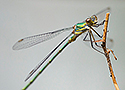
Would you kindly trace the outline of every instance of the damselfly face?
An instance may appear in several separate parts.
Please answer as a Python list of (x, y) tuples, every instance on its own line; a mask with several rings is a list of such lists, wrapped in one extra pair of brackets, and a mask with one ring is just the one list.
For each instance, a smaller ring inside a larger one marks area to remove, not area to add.
[(98, 16), (95, 15), (91, 16), (91, 17), (86, 19), (86, 22), (88, 26), (92, 26), (98, 22), (97, 19), (97, 17)]
[(98, 21), (96, 20), (98, 19), (96, 15), (91, 16), (90, 18), (93, 22), (95, 25)]

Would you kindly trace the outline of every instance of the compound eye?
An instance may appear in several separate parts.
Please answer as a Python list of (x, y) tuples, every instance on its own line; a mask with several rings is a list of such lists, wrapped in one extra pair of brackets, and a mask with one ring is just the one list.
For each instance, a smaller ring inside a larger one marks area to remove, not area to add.
[(97, 21), (97, 17), (98, 16), (94, 15), (91, 17), (92, 21)]
[(96, 18), (96, 15), (93, 15), (93, 18)]
[(87, 18), (86, 21), (86, 23), (89, 23), (91, 21), (90, 18)]

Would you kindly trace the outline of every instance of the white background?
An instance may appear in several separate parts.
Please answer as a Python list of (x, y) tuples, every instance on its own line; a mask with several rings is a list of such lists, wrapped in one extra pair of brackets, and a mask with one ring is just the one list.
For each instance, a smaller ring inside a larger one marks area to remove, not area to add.
[[(107, 7), (111, 7), (111, 12), (109, 26), (108, 28), (109, 30), (108, 36), (114, 40), (114, 45), (112, 48), (115, 52), (118, 58), (118, 61), (115, 61), (111, 54), (111, 59), (117, 80), (121, 90), (125, 90), (125, 39), (124, 41), (125, 35), (125, 2), (121, 0), (104, 0), (102, 1), (98, 0), (94, 1), (88, 0), (87, 1), (81, 0), (52, 0), (54, 1), (48, 0), (44, 1), (40, 0), (0, 0), (0, 90), (21, 90), (29, 81), (25, 83), (24, 81), (29, 71), (36, 65), (66, 36), (70, 32), (67, 32), (53, 39), (40, 44), (30, 48), (17, 51), (12, 50), (12, 47), (16, 41), (24, 37), (54, 30), (59, 29), (66, 27), (71, 26), (86, 19), (87, 17), (92, 15), (97, 12)], [(39, 77), (28, 89), (31, 90), (115, 90), (115, 89), (112, 83), (112, 79), (109, 76), (109, 72), (106, 60), (104, 56), (93, 50), (84, 44), (81, 38), (78, 38), (75, 42), (68, 46), (43, 73)]]

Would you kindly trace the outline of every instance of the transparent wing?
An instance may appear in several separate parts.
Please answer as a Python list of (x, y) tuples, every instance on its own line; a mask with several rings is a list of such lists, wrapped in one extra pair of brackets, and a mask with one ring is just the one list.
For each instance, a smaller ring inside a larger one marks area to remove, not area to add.
[(68, 27), (70, 28), (66, 28), (55, 31), (42, 34), (31, 36), (24, 38), (16, 42), (12, 48), (14, 50), (18, 50), (28, 48), (42, 42), (50, 39), (53, 38), (58, 35), (65, 31), (70, 30), (68, 29), (73, 29), (73, 27)]
[(57, 50), (60, 46), (61, 45), (74, 33), (71, 33), (61, 41), (49, 54), (39, 63), (36, 67), (32, 69), (25, 80), (26, 81), (39, 69), (41, 65), (43, 65), (47, 60), (53, 53), (53, 51), (54, 53), (56, 49)]
[(100, 22), (104, 20), (105, 16), (106, 13), (111, 11), (110, 7), (108, 7), (104, 9), (95, 14), (98, 18), (98, 22)]

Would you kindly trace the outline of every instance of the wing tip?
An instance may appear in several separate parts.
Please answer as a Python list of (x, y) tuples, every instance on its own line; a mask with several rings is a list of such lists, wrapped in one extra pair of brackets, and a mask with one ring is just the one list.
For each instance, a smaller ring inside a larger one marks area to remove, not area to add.
[(20, 50), (17, 46), (17, 44), (14, 44), (12, 48), (14, 50)]
[(21, 39), (19, 40), (13, 45), (12, 49), (15, 50), (19, 50), (23, 48), (19, 47), (19, 43), (20, 43), (25, 39)]
[(106, 8), (109, 10), (112, 8), (108, 7)]
[(15, 43), (12, 48), (12, 50), (17, 50), (15, 46)]

